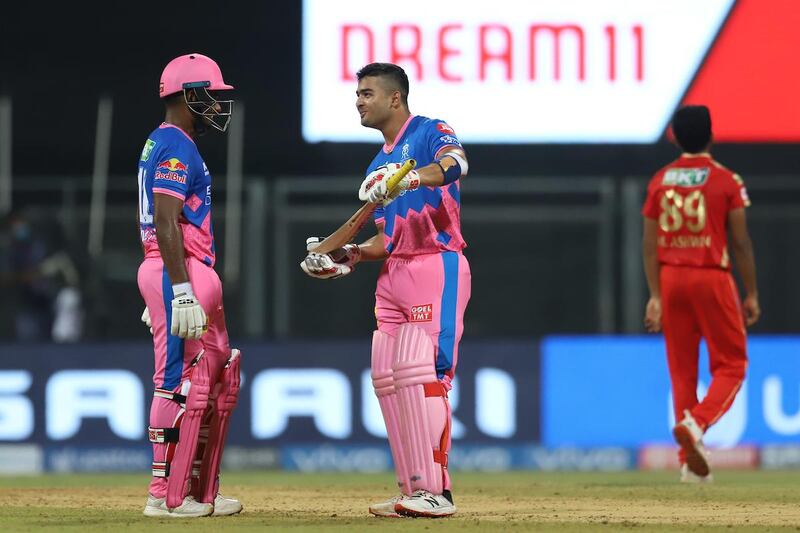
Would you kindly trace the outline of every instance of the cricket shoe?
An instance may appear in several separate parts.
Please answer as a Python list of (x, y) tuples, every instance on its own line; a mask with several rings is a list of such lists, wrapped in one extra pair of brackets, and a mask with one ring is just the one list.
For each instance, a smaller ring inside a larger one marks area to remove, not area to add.
[(166, 504), (166, 498), (157, 498), (149, 494), (143, 514), (149, 517), (163, 517), (186, 518), (202, 517), (211, 515), (214, 511), (214, 506), (209, 503), (201, 503), (196, 501), (191, 495), (186, 497), (181, 505), (173, 509), (169, 509)]
[(448, 498), (443, 495), (437, 495), (425, 490), (417, 490), (409, 497), (400, 500), (395, 506), (395, 510), (401, 515), (413, 517), (426, 517), (433, 518), (451, 516), (457, 511), (456, 507)]
[(689, 470), (688, 465), (684, 463), (681, 466), (681, 472), (680, 479), (681, 483), (698, 484), (705, 484), (714, 482), (713, 474), (710, 473), (706, 476), (702, 477), (695, 474)]
[(373, 515), (378, 517), (393, 518), (400, 518), (401, 516), (395, 509), (397, 503), (409, 497), (401, 494), (389, 499), (383, 502), (370, 505), (369, 512)]
[(228, 516), (240, 513), (244, 509), (241, 503), (238, 499), (224, 497), (220, 494), (217, 494), (213, 506), (213, 516)]
[(689, 410), (684, 410), (684, 419), (673, 428), (673, 436), (682, 449), (685, 455), (685, 461), (690, 471), (698, 476), (703, 477), (708, 476), (710, 472), (707, 453), (702, 441), (703, 431), (692, 416)]

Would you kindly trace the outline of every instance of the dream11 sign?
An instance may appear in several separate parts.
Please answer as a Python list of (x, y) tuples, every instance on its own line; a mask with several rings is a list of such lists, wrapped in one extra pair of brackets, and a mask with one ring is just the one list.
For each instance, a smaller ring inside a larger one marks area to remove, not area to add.
[(364, 10), (362, 4), (351, 1), (304, 0), (303, 17), (303, 137), (308, 141), (380, 142), (380, 135), (360, 126), (355, 108), (356, 73), (361, 66), (374, 61), (398, 63), (407, 71), (411, 84), (409, 100), (412, 112), (447, 120), (463, 141), (487, 143), (564, 142), (653, 142), (661, 136), (671, 113), (681, 99), (732, 6), (733, 0), (647, 2), (568, 0), (557, 2), (517, 2), (513, 0), (494, 0), (489, 10), (483, 2), (462, 2), (455, 10), (451, 4), (406, 0), (400, 10)]

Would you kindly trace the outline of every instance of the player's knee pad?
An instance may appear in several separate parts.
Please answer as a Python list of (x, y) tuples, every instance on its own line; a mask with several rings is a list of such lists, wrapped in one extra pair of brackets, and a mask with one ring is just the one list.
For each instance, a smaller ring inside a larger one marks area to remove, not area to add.
[(218, 491), (218, 479), (221, 460), (228, 431), (231, 412), (237, 405), (240, 388), (240, 368), (241, 352), (237, 349), (232, 349), (231, 354), (221, 372), (219, 380), (215, 387), (215, 394), (210, 403), (210, 415), (208, 440), (203, 452), (197, 486), (192, 488), (192, 493), (199, 502), (212, 503)]
[(409, 324), (404, 324), (400, 328), (397, 340), (396, 354), (393, 366), (393, 379), (397, 393), (404, 436), (409, 453), (409, 476), (412, 490), (423, 489), (438, 494), (442, 493), (446, 477), (447, 457), (450, 439), (449, 431), (450, 417), (445, 388), (437, 378), (435, 367), (435, 351), (430, 337), (422, 328)]
[(172, 428), (148, 428), (151, 442), (168, 444), (164, 463), (153, 463), (153, 476), (167, 477), (167, 507), (172, 508), (180, 506), (187, 493), (187, 483), (192, 472), (199, 438), (202, 418), (208, 403), (210, 388), (210, 372), (208, 362), (201, 351), (192, 363), (189, 379), (182, 383), (179, 393), (156, 388), (154, 396), (173, 400), (182, 406)]
[(392, 366), (395, 354), (395, 338), (386, 333), (379, 331), (374, 331), (373, 338), (371, 360), (371, 375), (373, 385), (381, 410), (387, 431), (388, 438), (397, 476), (397, 482), (401, 492), (410, 495), (411, 491), (408, 475), (408, 465), (407, 451), (401, 436), (401, 427), (399, 405), (393, 378)]

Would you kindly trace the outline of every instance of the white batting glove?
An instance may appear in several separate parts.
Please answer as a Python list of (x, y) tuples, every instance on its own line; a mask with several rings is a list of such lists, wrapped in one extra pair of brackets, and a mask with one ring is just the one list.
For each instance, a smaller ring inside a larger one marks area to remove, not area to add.
[(152, 336), (153, 332), (152, 324), (151, 320), (148, 307), (145, 307), (143, 312), (141, 316), (141, 321), (148, 327), (151, 334)]
[(358, 245), (350, 244), (326, 254), (319, 254), (312, 252), (323, 239), (316, 237), (311, 237), (306, 240), (307, 251), (311, 252), (300, 264), (302, 270), (309, 276), (320, 279), (334, 279), (342, 277), (352, 273), (355, 269), (355, 265), (360, 261), (361, 255), (361, 251)]
[(181, 338), (194, 339), (199, 339), (207, 330), (207, 318), (203, 309), (193, 293), (191, 286), (189, 282), (173, 285), (174, 298), (171, 303), (172, 305), (171, 334)]
[(368, 174), (362, 183), (359, 189), (359, 200), (374, 203), (381, 203), (386, 206), (399, 196), (408, 191), (417, 189), (420, 184), (419, 174), (416, 170), (412, 170), (404, 176), (392, 192), (390, 193), (387, 188), (387, 181), (403, 166), (399, 163), (390, 163), (380, 167)]

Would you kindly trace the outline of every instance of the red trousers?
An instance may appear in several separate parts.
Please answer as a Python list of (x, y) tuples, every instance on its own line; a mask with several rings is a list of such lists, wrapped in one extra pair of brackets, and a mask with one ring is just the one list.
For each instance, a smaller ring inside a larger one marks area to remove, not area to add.
[[(700, 426), (706, 429), (717, 421), (730, 407), (743, 381), (747, 365), (745, 326), (738, 291), (730, 272), (713, 268), (678, 267), (662, 265), (660, 272), (662, 304), (662, 324), (672, 385), (676, 422), (683, 418), (684, 410), (688, 409)], [(706, 397), (699, 403), (697, 396), (699, 345), (702, 336), (706, 341), (709, 354), (709, 365), (712, 378)]]

